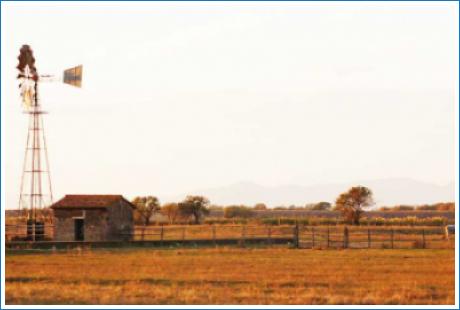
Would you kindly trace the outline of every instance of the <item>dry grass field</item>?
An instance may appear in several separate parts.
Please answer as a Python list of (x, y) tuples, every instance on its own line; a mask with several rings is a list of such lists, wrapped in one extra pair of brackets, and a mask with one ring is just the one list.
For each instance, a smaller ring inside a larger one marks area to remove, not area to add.
[(213, 248), (209, 249), (160, 249), (78, 250), (24, 254), (6, 253), (6, 304), (12, 304), (454, 304), (454, 253), (453, 249), (435, 250), (299, 250), (283, 248)]

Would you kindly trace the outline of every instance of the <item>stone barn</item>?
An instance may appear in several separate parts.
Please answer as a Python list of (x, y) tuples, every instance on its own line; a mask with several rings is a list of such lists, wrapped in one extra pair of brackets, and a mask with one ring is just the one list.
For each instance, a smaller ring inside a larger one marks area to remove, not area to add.
[(67, 195), (52, 205), (54, 216), (54, 239), (57, 241), (113, 241), (130, 240), (134, 229), (133, 212), (136, 207), (121, 195)]

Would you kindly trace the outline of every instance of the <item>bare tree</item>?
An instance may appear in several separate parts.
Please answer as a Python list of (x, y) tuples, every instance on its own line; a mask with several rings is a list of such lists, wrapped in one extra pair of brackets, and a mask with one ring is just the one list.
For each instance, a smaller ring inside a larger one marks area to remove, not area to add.
[(161, 213), (167, 217), (170, 224), (173, 224), (176, 220), (180, 214), (179, 211), (179, 207), (177, 203), (167, 203), (163, 205), (161, 209)]
[(154, 196), (148, 196), (144, 197), (136, 197), (132, 202), (136, 207), (136, 212), (140, 217), (144, 225), (147, 226), (150, 224), (150, 220), (153, 215), (154, 214), (160, 210), (160, 204), (158, 198)]
[(185, 200), (179, 204), (179, 210), (181, 215), (187, 218), (193, 216), (195, 224), (199, 224), (201, 220), (205, 215), (209, 214), (209, 210), (208, 208), (209, 204), (209, 200), (205, 197), (201, 196), (187, 196)]

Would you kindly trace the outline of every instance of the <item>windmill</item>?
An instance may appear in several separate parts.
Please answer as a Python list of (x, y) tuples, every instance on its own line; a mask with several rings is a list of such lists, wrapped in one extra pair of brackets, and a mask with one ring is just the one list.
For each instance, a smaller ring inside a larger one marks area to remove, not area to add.
[[(19, 73), (17, 77), (20, 82), (19, 87), (23, 105), (24, 113), (29, 114), (29, 121), (26, 146), (21, 181), (19, 203), (19, 210), (26, 210), (27, 218), (27, 239), (32, 241), (41, 240), (44, 235), (44, 221), (37, 211), (52, 204), (53, 200), (51, 180), (45, 135), (42, 115), (46, 113), (42, 109), (40, 102), (39, 91), (39, 83), (43, 81), (56, 81), (55, 77), (51, 75), (42, 75), (38, 74), (32, 50), (29, 45), (23, 45), (20, 50), (20, 54), (18, 57), (19, 63), (17, 67)], [(82, 65), (76, 67), (64, 70), (63, 75), (62, 82), (77, 87), (81, 87), (82, 75)]]

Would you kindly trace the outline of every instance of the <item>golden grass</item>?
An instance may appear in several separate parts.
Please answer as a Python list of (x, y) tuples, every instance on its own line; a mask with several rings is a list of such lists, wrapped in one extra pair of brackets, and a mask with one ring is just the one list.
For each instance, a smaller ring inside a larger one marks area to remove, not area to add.
[(454, 250), (300, 250), (281, 248), (257, 249), (225, 248), (209, 249), (176, 249), (162, 250), (148, 249), (102, 250), (75, 250), (64, 252), (37, 254), (6, 254), (6, 304), (13, 304), (454, 304)]

